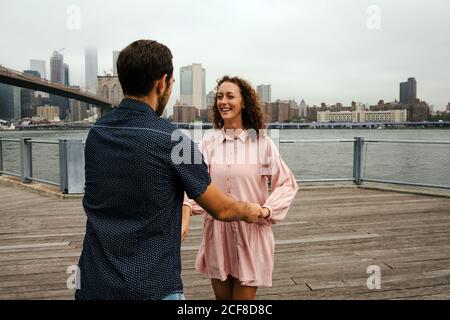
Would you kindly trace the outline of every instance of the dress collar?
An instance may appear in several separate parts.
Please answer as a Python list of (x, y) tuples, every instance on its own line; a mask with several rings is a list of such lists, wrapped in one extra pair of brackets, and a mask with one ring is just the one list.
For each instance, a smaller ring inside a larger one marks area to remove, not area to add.
[(228, 140), (232, 141), (238, 139), (239, 139), (244, 143), (245, 143), (248, 137), (248, 133), (246, 129), (243, 129), (239, 135), (237, 137), (233, 138), (231, 135), (233, 130), (231, 129), (227, 129), (230, 130), (229, 134), (227, 135), (224, 128), (220, 128), (222, 129), (218, 130), (217, 138), (216, 138), (218, 143), (222, 143), (226, 140)]

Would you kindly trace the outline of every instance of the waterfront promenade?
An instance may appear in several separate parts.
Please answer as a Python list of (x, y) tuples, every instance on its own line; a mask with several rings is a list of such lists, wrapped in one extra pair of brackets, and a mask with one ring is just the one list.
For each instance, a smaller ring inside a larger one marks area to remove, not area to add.
[[(259, 299), (450, 299), (450, 198), (384, 191), (352, 187), (305, 188), (301, 187), (286, 219), (274, 227), (276, 246), (273, 288), (259, 288), (257, 295)], [(73, 290), (67, 289), (68, 267), (77, 263), (81, 250), (85, 227), (85, 218), (80, 199), (60, 199), (15, 187), (0, 178), (0, 241), (0, 299), (73, 299)], [(209, 280), (195, 271), (194, 263), (198, 247), (202, 238), (202, 218), (193, 216), (189, 237), (182, 245), (183, 270), (182, 274), (187, 299), (214, 299)], [(367, 289), (367, 267), (377, 265), (381, 272), (381, 289)]]

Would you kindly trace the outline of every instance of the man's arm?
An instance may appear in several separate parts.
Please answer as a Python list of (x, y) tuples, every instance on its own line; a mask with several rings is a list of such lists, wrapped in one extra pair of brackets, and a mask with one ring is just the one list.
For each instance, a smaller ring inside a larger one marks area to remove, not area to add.
[(257, 222), (260, 217), (265, 217), (265, 213), (259, 204), (246, 202), (239, 202), (226, 195), (222, 192), (212, 183), (211, 183), (200, 197), (195, 200), (198, 204), (216, 219), (224, 221), (231, 221), (242, 220), (250, 223)]
[(182, 228), (181, 241), (185, 241), (183, 240), (187, 237), (189, 230), (190, 219), (191, 211), (190, 207), (186, 205), (183, 205), (182, 208)]

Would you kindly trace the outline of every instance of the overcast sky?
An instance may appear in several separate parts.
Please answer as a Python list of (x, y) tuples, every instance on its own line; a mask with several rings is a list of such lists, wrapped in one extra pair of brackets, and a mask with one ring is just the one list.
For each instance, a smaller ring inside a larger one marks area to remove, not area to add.
[[(441, 110), (450, 102), (450, 0), (345, 0), (339, 1), (315, 0), (307, 1), (291, 0), (170, 0), (158, 1), (54, 0), (0, 0), (0, 64), (13, 69), (22, 70), (29, 68), (29, 59), (45, 59), (49, 76), (49, 59), (53, 50), (63, 48), (64, 60), (70, 65), (70, 83), (84, 86), (84, 49), (92, 45), (98, 49), (99, 73), (112, 70), (112, 51), (121, 49), (134, 40), (143, 38), (156, 40), (167, 45), (174, 55), (175, 79), (179, 80), (179, 67), (193, 63), (201, 63), (206, 70), (207, 93), (212, 90), (217, 79), (223, 75), (237, 75), (249, 80), (253, 85), (272, 84), (272, 99), (304, 99), (308, 105), (340, 102), (349, 106), (352, 100), (374, 104), (380, 99), (391, 101), (399, 98), (399, 83), (410, 77), (416, 77), (418, 97)], [(171, 106), (179, 96), (179, 81), (177, 81), (169, 105)]]

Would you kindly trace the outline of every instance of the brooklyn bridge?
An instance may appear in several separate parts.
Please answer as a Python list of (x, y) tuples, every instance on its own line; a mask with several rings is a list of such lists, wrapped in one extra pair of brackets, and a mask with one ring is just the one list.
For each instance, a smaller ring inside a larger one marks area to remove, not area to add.
[(6, 68), (0, 65), (0, 83), (3, 83), (23, 88), (39, 91), (85, 102), (89, 104), (93, 104), (101, 108), (103, 115), (115, 106), (112, 101), (96, 95), (86, 92), (80, 89), (66, 86), (62, 84), (53, 82), (22, 73), (18, 71)]

